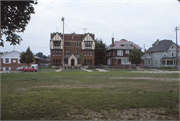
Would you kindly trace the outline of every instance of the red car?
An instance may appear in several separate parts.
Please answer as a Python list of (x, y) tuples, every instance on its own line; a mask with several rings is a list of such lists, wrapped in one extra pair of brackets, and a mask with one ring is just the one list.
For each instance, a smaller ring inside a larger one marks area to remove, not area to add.
[(23, 67), (22, 69), (21, 67), (21, 71), (25, 71), (23, 70), (26, 68), (28, 67)]
[(27, 71), (32, 72), (37, 72), (37, 69), (36, 69), (29, 67), (29, 71), (27, 66), (26, 68), (24, 68), (23, 72), (29, 72)]

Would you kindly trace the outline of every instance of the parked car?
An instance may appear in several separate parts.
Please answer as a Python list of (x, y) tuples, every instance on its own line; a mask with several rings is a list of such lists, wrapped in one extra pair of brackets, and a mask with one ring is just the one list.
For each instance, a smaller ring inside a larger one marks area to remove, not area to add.
[(21, 71), (22, 68), (27, 66), (23, 66), (16, 68), (17, 71)]
[(29, 71), (27, 66), (24, 70), (24, 72), (29, 72), (27, 71), (32, 72), (37, 72), (37, 69), (36, 69), (29, 67)]
[(21, 68), (21, 71), (24, 71), (25, 68), (28, 68), (24, 66), (25, 67)]

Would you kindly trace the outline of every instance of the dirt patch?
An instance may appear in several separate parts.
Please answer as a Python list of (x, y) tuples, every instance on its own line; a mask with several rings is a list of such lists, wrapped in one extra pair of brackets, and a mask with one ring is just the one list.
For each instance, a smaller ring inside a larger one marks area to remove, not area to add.
[(67, 116), (72, 118), (76, 120), (83, 120), (81, 119), (90, 120), (177, 120), (173, 117), (172, 117), (164, 115), (159, 115), (159, 113), (165, 113), (165, 108), (158, 108), (160, 109), (154, 108), (147, 109), (145, 108), (141, 108), (135, 109), (137, 108), (132, 108), (130, 109), (121, 109), (123, 110), (111, 109), (110, 111), (102, 110), (99, 112), (94, 111), (89, 109), (83, 109), (83, 113), (79, 114), (78, 111), (79, 110), (73, 110), (73, 113), (67, 113)]
[(145, 77), (109, 77), (109, 79), (133, 79), (146, 80), (154, 80), (165, 81), (169, 82), (170, 81), (179, 81), (180, 79), (176, 78), (159, 78)]

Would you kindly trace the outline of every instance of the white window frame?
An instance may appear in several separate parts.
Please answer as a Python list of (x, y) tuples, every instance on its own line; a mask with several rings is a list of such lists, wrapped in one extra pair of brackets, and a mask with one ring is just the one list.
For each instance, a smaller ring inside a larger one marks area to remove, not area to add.
[[(9, 58), (4, 58), (4, 63), (6, 64), (10, 64), (11, 63), (11, 59)], [(8, 59), (8, 62), (6, 62), (6, 59)]]
[(117, 56), (123, 56), (123, 50), (117, 50)]
[(166, 57), (167, 57), (167, 52), (163, 52), (163, 56)]
[(127, 59), (121, 59), (121, 64), (130, 64), (129, 60)]
[(174, 51), (172, 51), (171, 54), (172, 57), (176, 56), (174, 55)]
[(127, 50), (126, 49), (125, 54), (129, 54), (130, 52), (131, 51)]

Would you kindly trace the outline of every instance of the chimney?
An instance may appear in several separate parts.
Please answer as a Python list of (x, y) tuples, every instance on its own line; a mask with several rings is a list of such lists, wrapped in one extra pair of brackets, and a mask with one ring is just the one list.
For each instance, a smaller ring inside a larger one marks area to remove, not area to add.
[(157, 39), (156, 44), (157, 46), (159, 43), (159, 39)]
[(114, 36), (112, 39), (112, 46), (114, 46)]

